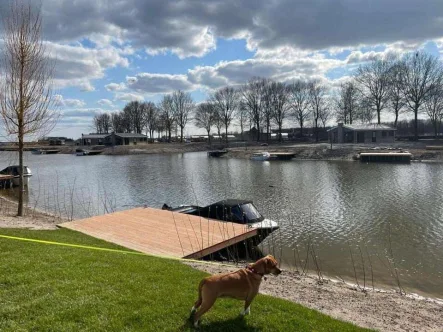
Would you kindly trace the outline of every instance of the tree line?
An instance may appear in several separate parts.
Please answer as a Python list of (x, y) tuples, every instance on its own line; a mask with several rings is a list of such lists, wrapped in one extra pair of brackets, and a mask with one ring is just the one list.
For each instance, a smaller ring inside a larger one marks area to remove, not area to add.
[(246, 128), (255, 128), (257, 142), (264, 138), (269, 139), (272, 128), (276, 129), (281, 140), (283, 126), (293, 123), (299, 126), (301, 135), (308, 123), (312, 126), (316, 141), (319, 141), (319, 129), (326, 126), (328, 122), (333, 119), (346, 124), (369, 123), (376, 119), (378, 124), (382, 123), (382, 117), (390, 113), (395, 117), (394, 126), (397, 126), (400, 116), (408, 111), (414, 114), (414, 134), (417, 139), (418, 115), (423, 112), (428, 115), (437, 136), (443, 119), (443, 66), (437, 57), (424, 52), (409, 53), (397, 58), (389, 58), (375, 60), (360, 66), (349, 79), (338, 87), (332, 87), (319, 80), (282, 82), (255, 76), (241, 86), (227, 86), (210, 93), (206, 101), (196, 104), (190, 94), (179, 90), (164, 96), (159, 103), (133, 101), (127, 104), (121, 112), (111, 114), (104, 113), (94, 116), (94, 127), (98, 133), (121, 132), (147, 133), (152, 139), (154, 132), (165, 133), (170, 142), (173, 130), (179, 128), (182, 142), (185, 127), (191, 121), (199, 128), (205, 129), (210, 140), (211, 131), (216, 131), (220, 138), (223, 134), (227, 142), (229, 127), (234, 124), (239, 127), (242, 136)]

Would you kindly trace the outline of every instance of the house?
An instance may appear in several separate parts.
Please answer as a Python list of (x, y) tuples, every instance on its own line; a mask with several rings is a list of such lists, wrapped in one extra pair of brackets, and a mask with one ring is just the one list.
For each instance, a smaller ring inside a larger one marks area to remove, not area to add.
[(338, 125), (328, 130), (329, 135), (329, 139), (332, 140), (332, 143), (394, 143), (395, 139), (395, 133), (396, 129), (384, 124), (348, 124), (338, 123)]
[(112, 133), (106, 137), (105, 138), (105, 144), (114, 146), (115, 145), (135, 145), (139, 143), (147, 143), (148, 139), (146, 135), (142, 134), (134, 133)]
[(59, 145), (64, 145), (68, 142), (72, 142), (72, 139), (71, 139), (64, 137), (45, 137), (43, 138), (38, 140), (39, 145), (40, 144)]
[(85, 134), (87, 135), (82, 134), (81, 143), (81, 145), (87, 146), (90, 145), (104, 145), (105, 143), (105, 138), (111, 134)]
[(88, 134), (86, 135), (82, 134), (81, 145), (87, 146), (88, 145), (112, 145), (110, 146), (119, 145), (135, 145), (139, 143), (147, 143), (147, 136), (142, 134), (132, 133), (110, 133), (106, 134)]

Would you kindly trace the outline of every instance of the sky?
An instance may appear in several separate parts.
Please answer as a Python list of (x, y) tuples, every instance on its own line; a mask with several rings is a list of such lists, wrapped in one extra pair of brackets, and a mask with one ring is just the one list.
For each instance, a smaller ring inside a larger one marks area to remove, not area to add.
[[(298, 79), (318, 79), (334, 88), (345, 81), (359, 65), (388, 55), (423, 50), (441, 58), (443, 51), (443, 0), (181, 0), (177, 1), (157, 0), (42, 0), (43, 37), (51, 58), (55, 59), (54, 91), (59, 101), (61, 116), (51, 135), (78, 138), (83, 133), (93, 132), (92, 119), (96, 113), (121, 111), (125, 104), (133, 100), (158, 102), (164, 95), (179, 89), (190, 93), (196, 102), (202, 102), (213, 90), (229, 85), (238, 86), (257, 76), (288, 82)], [(199, 131), (191, 124), (184, 132), (189, 135)]]

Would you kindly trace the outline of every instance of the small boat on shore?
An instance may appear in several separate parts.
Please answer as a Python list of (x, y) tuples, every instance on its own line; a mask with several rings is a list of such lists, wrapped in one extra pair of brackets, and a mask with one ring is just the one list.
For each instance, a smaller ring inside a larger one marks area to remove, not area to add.
[[(0, 172), (0, 174), (13, 176), (12, 181), (12, 185), (15, 186), (19, 186), (20, 169), (19, 165), (12, 165), (14, 166), (9, 166), (4, 169)], [(31, 171), (28, 166), (23, 166), (24, 171), (23, 176), (24, 181), (24, 185), (27, 186), (29, 182), (29, 179), (32, 175)]]
[(60, 152), (60, 150), (53, 150), (37, 149), (33, 149), (32, 148), (31, 153), (36, 155), (45, 154), (56, 154)]
[(199, 216), (203, 218), (215, 219), (224, 222), (229, 222), (247, 225), (249, 227), (257, 229), (260, 242), (271, 233), (279, 228), (278, 224), (274, 221), (263, 217), (254, 205), (252, 201), (236, 199), (227, 199), (209, 205), (204, 207), (193, 205), (183, 205), (173, 208), (164, 203), (162, 209), (165, 210), (192, 215)]
[(80, 149), (76, 149), (75, 154), (76, 152), (76, 156), (89, 156), (101, 154), (104, 151), (102, 150), (90, 150)]
[(271, 154), (268, 152), (259, 152), (257, 153), (253, 153), (250, 158), (251, 160), (258, 161), (266, 161), (271, 159)]

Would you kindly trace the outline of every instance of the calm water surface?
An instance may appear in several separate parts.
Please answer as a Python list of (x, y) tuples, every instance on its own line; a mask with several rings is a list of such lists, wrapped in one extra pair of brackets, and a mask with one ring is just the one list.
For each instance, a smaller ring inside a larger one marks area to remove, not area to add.
[[(391, 274), (394, 266), (398, 267), (401, 284), (406, 290), (443, 298), (443, 164), (413, 163), (409, 165), (322, 161), (254, 162), (246, 160), (207, 158), (205, 153), (189, 153), (187, 154), (76, 157), (72, 155), (26, 155), (26, 162), (34, 174), (29, 190), (29, 202), (37, 207), (76, 218), (144, 205), (159, 208), (164, 202), (171, 205), (188, 204), (204, 205), (226, 198), (240, 198), (251, 199), (265, 216), (279, 222), (282, 228), (262, 244), (263, 250), (279, 256), (283, 264), (291, 268), (300, 267), (300, 261), (306, 257), (306, 249), (309, 241), (318, 256), (322, 271), (331, 278), (337, 276), (355, 282), (354, 264), (359, 283), (364, 283), (363, 265), (365, 267), (366, 285), (371, 285), (371, 264), (376, 285), (395, 287), (396, 283)], [(14, 154), (1, 152), (1, 167), (16, 163)], [(311, 261), (308, 268), (314, 267)]]

